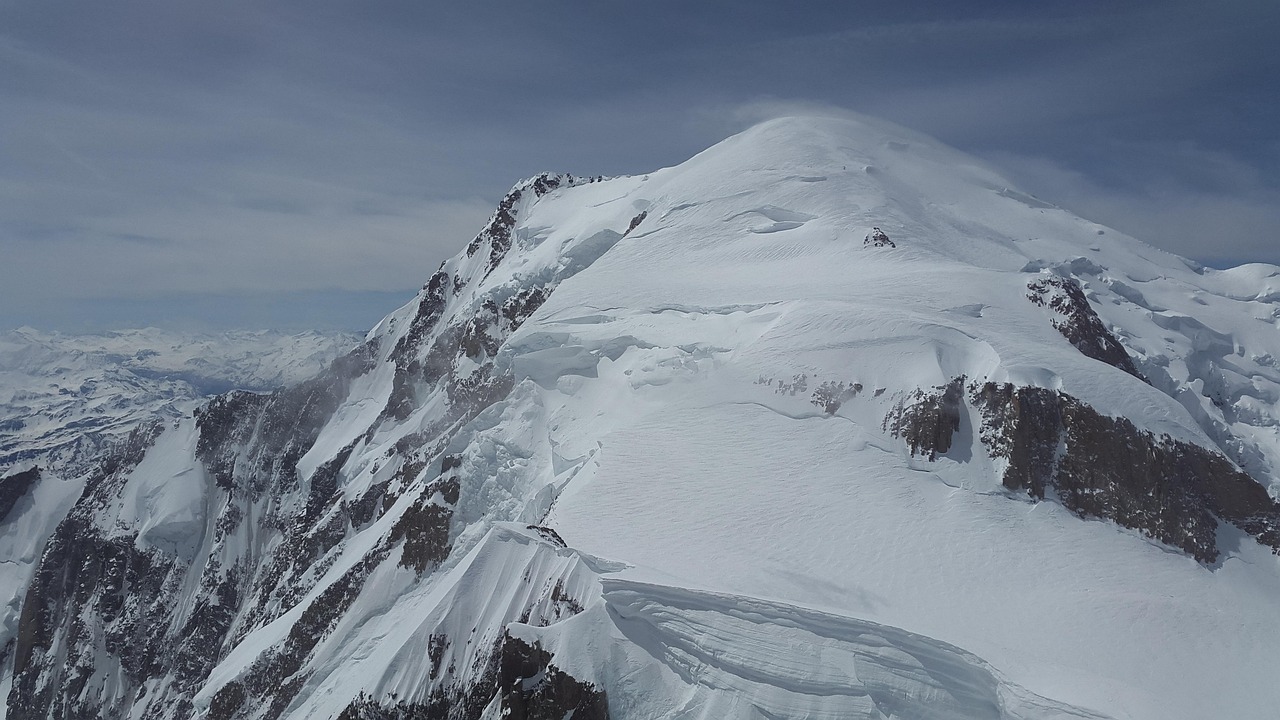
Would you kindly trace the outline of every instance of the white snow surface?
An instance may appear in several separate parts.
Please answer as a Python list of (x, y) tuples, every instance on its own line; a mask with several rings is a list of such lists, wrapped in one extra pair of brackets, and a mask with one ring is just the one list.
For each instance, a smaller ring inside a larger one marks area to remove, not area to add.
[[(173, 423), (134, 474), (115, 516), (106, 524), (137, 535), (139, 544), (190, 557), (199, 545), (206, 517), (205, 469), (194, 459), (195, 426), (189, 415), (209, 393), (234, 387), (262, 391), (298, 382), (316, 374), (360, 338), (342, 333), (245, 331), (206, 335), (147, 328), (92, 334), (68, 334), (21, 328), (0, 336), (0, 476), (39, 465), (43, 477), (0, 524), (0, 646), (10, 642), (16, 633), (23, 597), (47, 540), (79, 496), (96, 458), (142, 423), (160, 418)], [(9, 690), (0, 686), (0, 716)]]
[[(913, 457), (880, 426), (896, 395), (963, 376), (1057, 388), (1143, 428), (1224, 451), (1276, 491), (1280, 341), (1275, 266), (1210, 271), (1018, 192), (977, 162), (924, 137), (876, 122), (804, 118), (773, 121), (736, 136), (673, 169), (557, 190), (520, 211), (515, 250), (483, 283), (488, 288), (567, 265), (581, 252), (588, 266), (563, 282), (499, 353), (522, 383), (467, 434), (455, 554), (470, 552), (421, 582), (394, 572), (370, 588), (312, 665), (316, 672), (290, 717), (313, 717), (365, 691), (413, 699), (441, 682), (424, 668), (431, 633), (495, 636), (528, 602), (511, 598), (571, 573), (587, 610), (543, 629), (516, 622), (511, 632), (544, 643), (571, 674), (605, 686), (618, 717), (969, 717), (1264, 718), (1280, 706), (1280, 561), (1246, 536), (1230, 541), (1223, 561), (1213, 569), (1108, 522), (1080, 520), (1054, 502), (1035, 503), (1006, 494), (969, 421), (956, 448), (934, 464)], [(1076, 352), (1026, 297), (1026, 283), (1044, 271), (1072, 275), (1155, 387)], [(809, 391), (824, 381), (858, 382), (865, 390), (830, 417), (809, 401)], [(558, 530), (572, 551), (531, 538), (504, 521), (535, 521)], [(412, 313), (412, 303), (371, 333), (396, 339)], [(871, 227), (883, 228), (897, 248), (863, 247)], [(472, 274), (482, 254), (445, 263), (449, 273)], [(647, 216), (626, 238), (620, 235), (642, 210)]]
[[(516, 249), (481, 285), (493, 287), (589, 258), (505, 344), (499, 356), (523, 380), (509, 398), (475, 422), (463, 451), (464, 489), (455, 547), (470, 554), (416, 585), (401, 577), (366, 593), (368, 622), (332, 636), (292, 717), (311, 717), (364, 691), (413, 699), (440, 683), (422, 669), (432, 632), (494, 633), (517, 618), (519, 587), (548, 583), (543, 555), (588, 557), (586, 612), (542, 629), (516, 622), (512, 632), (551, 647), (566, 670), (605, 687), (618, 717), (968, 717), (1265, 718), (1280, 706), (1280, 562), (1248, 537), (1227, 538), (1225, 559), (1213, 569), (1105, 521), (1082, 521), (1054, 502), (1033, 503), (1006, 493), (969, 420), (955, 449), (934, 464), (913, 457), (880, 427), (896, 396), (959, 376), (1057, 388), (1150, 431), (1221, 450), (1277, 491), (1280, 310), (1272, 265), (1211, 271), (1021, 193), (980, 163), (922, 136), (874, 121), (791, 118), (760, 125), (670, 169), (557, 190), (519, 211)], [(1074, 276), (1153, 386), (1078, 353), (1025, 297), (1027, 282), (1045, 271)], [(809, 391), (825, 381), (859, 382), (866, 390), (829, 417), (809, 400)], [(559, 531), (573, 551), (532, 543), (501, 520), (536, 521)], [(411, 303), (370, 334), (397, 338), (414, 310)], [(484, 252), (445, 263), (448, 273), (473, 274)], [(872, 226), (885, 230), (897, 248), (863, 247)], [(620, 235), (641, 211), (647, 215), (625, 238)]]
[[(490, 271), (488, 249), (447, 260), (441, 271), (464, 281), (442, 312), (446, 320), (474, 312), (480, 298), (517, 290), (530, 278), (563, 278), (547, 300), (503, 345), (494, 360), (517, 379), (513, 391), (462, 427), (441, 431), (442, 390), (419, 387), (413, 412), (401, 423), (375, 417), (391, 391), (390, 358), (425, 294), (394, 313), (369, 332), (381, 353), (299, 465), (303, 479), (355, 440), (338, 482), (347, 499), (392, 476), (394, 443), (432, 428), (461, 462), (450, 558), (423, 578), (398, 564), (398, 549), (369, 576), (358, 597), (306, 660), (304, 685), (284, 717), (333, 717), (359, 695), (421, 702), (434, 690), (475, 680), (480, 658), (505, 631), (546, 648), (563, 671), (605, 689), (614, 718), (1118, 718), (1126, 720), (1274, 717), (1280, 698), (1280, 559), (1241, 532), (1222, 530), (1223, 560), (1211, 567), (1107, 521), (1083, 521), (1052, 500), (1037, 503), (1006, 491), (968, 416), (950, 452), (928, 463), (883, 430), (884, 415), (907, 393), (959, 377), (1056, 388), (1141, 428), (1221, 451), (1275, 493), (1280, 492), (1280, 267), (1252, 265), (1221, 272), (1205, 269), (1020, 192), (980, 162), (909, 131), (870, 119), (786, 118), (759, 125), (680, 164), (645, 175), (568, 186), (518, 203), (512, 250)], [(253, 629), (226, 655), (194, 701), (198, 712), (282, 638), (305, 607), (385, 536), (435, 476), (424, 469), (379, 521), (351, 533), (306, 598), (271, 623)], [(193, 440), (184, 426), (169, 431), (131, 478), (129, 507), (148, 506), (151, 543), (185, 536), (207, 482), (182, 454)], [(1051, 325), (1050, 312), (1027, 301), (1027, 283), (1044, 273), (1071, 275), (1151, 384), (1080, 353)], [(858, 383), (863, 390), (829, 414), (810, 398), (826, 382)], [(897, 247), (863, 246), (872, 227), (881, 227)], [(448, 638), (442, 661), (431, 662), (432, 637)], [(529, 524), (552, 528), (568, 546), (552, 542)]]
[(31, 464), (73, 474), (86, 469), (86, 462), (142, 421), (154, 417), (177, 418), (187, 414), (209, 394), (234, 389), (265, 391), (299, 382), (318, 373), (360, 339), (349, 334), (309, 332), (290, 334), (271, 331), (237, 331), (211, 335), (146, 328), (91, 334), (70, 334), (21, 328), (0, 336), (0, 473)]
[(116, 515), (117, 526), (129, 532), (136, 532), (136, 543), (143, 547), (153, 547), (168, 553), (190, 557), (197, 549), (202, 538), (206, 516), (205, 508), (208, 480), (202, 463), (195, 459), (195, 446), (198, 439), (196, 424), (192, 418), (177, 423), (168, 431), (163, 433), (139, 465), (131, 472), (123, 490)]

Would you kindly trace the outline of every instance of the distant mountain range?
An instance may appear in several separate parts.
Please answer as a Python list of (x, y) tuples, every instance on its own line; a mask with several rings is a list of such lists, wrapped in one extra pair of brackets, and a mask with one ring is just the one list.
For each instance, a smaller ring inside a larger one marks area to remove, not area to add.
[(0, 336), (0, 474), (19, 463), (37, 461), (56, 468), (90, 461), (105, 443), (128, 433), (140, 420), (157, 415), (174, 418), (188, 414), (203, 398), (233, 389), (268, 391), (310, 378), (361, 340), (353, 334), (311, 332), (288, 334), (267, 331), (214, 334), (189, 334), (152, 328), (93, 334), (66, 334), (22, 328)]

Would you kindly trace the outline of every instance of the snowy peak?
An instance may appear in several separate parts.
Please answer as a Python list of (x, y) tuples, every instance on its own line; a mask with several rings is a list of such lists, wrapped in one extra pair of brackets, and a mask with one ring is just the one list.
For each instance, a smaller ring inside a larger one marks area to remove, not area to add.
[[(270, 394), (226, 393), (176, 424), (150, 426), (101, 464), (49, 543), (15, 632), (9, 716), (42, 718), (60, 707), (85, 715), (179, 718), (411, 718), (938, 717), (1004, 719), (1262, 716), (1280, 701), (1272, 677), (1280, 578), (1280, 474), (1277, 267), (1208, 271), (1022, 193), (977, 161), (912, 132), (870, 119), (784, 118), (745, 131), (679, 165), (639, 176), (589, 179), (544, 174), (516, 184), (475, 239), (434, 273), (417, 296), (316, 377)], [(111, 561), (69, 585), (97, 557)]]

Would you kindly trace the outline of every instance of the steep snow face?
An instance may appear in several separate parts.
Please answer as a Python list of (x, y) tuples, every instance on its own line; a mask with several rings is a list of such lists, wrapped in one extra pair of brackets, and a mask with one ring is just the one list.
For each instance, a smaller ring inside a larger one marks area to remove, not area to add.
[[(0, 502), (9, 509), (0, 515), (0, 646), (14, 647), (24, 595), (47, 541), (82, 492), (101, 457), (124, 443), (138, 427), (188, 416), (209, 394), (233, 387), (263, 390), (297, 382), (315, 374), (360, 338), (340, 334), (253, 332), (234, 332), (214, 336), (177, 333), (150, 328), (101, 334), (67, 335), (24, 328), (0, 337)], [(183, 547), (187, 553), (197, 544), (204, 511), (199, 502), (200, 468), (191, 455), (196, 429), (190, 421), (185, 424), (186, 444), (158, 447), (143, 466), (138, 482), (127, 486), (131, 495), (118, 518), (103, 519), (103, 525), (139, 535), (140, 542)], [(35, 480), (18, 486), (9, 479), (33, 472)], [(163, 456), (183, 467), (165, 469)], [(12, 654), (6, 653), (6, 674), (12, 670)]]
[(711, 717), (1163, 718), (1264, 717), (1280, 703), (1273, 648), (1280, 647), (1280, 515), (1277, 269), (1206, 270), (1022, 193), (974, 160), (911, 132), (873, 121), (791, 118), (762, 124), (670, 169), (599, 181), (545, 174), (516, 185), (467, 249), (443, 264), (419, 293), (316, 379), (269, 395), (225, 394), (187, 420), (136, 436), (131, 451), (104, 465), (56, 533), (23, 609), (13, 662), (10, 717), (45, 717), (57, 708), (116, 717), (288, 718)]

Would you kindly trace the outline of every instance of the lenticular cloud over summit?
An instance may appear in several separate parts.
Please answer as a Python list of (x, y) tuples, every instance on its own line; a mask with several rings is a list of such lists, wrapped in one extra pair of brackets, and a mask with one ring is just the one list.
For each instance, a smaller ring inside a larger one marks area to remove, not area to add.
[(987, 719), (1267, 717), (1280, 703), (1275, 657), (1280, 641), (1280, 436), (1280, 268), (1263, 264), (1213, 271), (1023, 193), (978, 161), (925, 136), (867, 118), (787, 117), (760, 124), (672, 167), (629, 178), (543, 174), (516, 184), (481, 231), (356, 346), (317, 376), (273, 393), (227, 392), (180, 419), (141, 424), (85, 476), (28, 475), (4, 526), (47, 539), (44, 552), (20, 558), (22, 592), (2, 623), (8, 717), (289, 718), (924, 718)]

